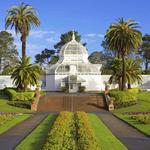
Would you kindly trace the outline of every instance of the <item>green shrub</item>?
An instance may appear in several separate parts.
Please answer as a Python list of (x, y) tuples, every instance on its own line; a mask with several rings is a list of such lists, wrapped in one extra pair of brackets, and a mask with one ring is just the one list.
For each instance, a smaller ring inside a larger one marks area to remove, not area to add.
[(115, 108), (119, 108), (126, 107), (137, 104), (137, 88), (136, 90), (134, 89), (135, 90), (130, 89), (132, 90), (127, 91), (129, 90), (125, 91), (113, 90), (110, 91), (110, 97), (113, 97), (114, 101), (114, 104)]
[(137, 88), (131, 88), (133, 89), (128, 89), (127, 91), (134, 94), (139, 94), (137, 93), (141, 92), (141, 89)]
[(48, 134), (47, 140), (42, 149), (45, 150), (76, 150), (75, 133), (75, 125), (73, 117), (73, 113), (69, 112), (61, 112), (54, 123), (54, 126), (53, 124), (52, 128)]
[(6, 95), (8, 96), (10, 100), (15, 100), (17, 93), (14, 89), (8, 88), (7, 88), (4, 90)]
[(78, 149), (81, 150), (100, 150), (99, 146), (97, 142), (96, 138), (91, 126), (89, 121), (88, 118), (87, 114), (84, 112), (77, 112), (76, 115), (76, 121), (77, 133), (77, 137)]
[(117, 91), (110, 91), (110, 97), (114, 97), (115, 99), (115, 101), (123, 102), (132, 101), (136, 101), (137, 99), (137, 94), (135, 93), (130, 92), (126, 91), (121, 91), (117, 90), (119, 91), (115, 90)]
[(33, 92), (17, 92), (17, 94), (15, 100), (24, 101), (32, 101), (33, 98), (35, 93)]
[(16, 92), (14, 89), (10, 88), (6, 88), (5, 90), (5, 94), (8, 95), (10, 100), (19, 101), (32, 101), (32, 100), (34, 96), (34, 92)]
[(79, 92), (84, 92), (85, 90), (85, 86), (79, 86)]
[(68, 87), (64, 86), (62, 88), (61, 86), (61, 91), (66, 92), (68, 89)]

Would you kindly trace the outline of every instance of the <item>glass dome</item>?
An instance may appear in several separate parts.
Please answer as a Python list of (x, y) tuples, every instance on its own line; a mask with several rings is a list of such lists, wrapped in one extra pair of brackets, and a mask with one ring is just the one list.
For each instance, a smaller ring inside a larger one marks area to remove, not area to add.
[(72, 40), (63, 46), (61, 50), (60, 51), (60, 56), (63, 56), (66, 55), (64, 56), (69, 55), (88, 55), (86, 48), (80, 43), (76, 41), (74, 37), (72, 37)]

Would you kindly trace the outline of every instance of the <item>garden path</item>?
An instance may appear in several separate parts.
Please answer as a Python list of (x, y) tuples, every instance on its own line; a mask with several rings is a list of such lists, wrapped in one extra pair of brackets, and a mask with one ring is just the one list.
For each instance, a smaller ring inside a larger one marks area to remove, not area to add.
[(26, 120), (11, 128), (7, 131), (0, 135), (0, 150), (13, 150), (19, 142), (21, 142), (35, 127), (48, 115), (45, 113), (39, 113), (41, 114), (35, 113), (37, 114), (34, 114)]
[(150, 150), (150, 138), (140, 132), (133, 127), (129, 125), (123, 121), (114, 116), (113, 114), (107, 111), (103, 111), (103, 112), (96, 113), (97, 115), (111, 131), (129, 150)]

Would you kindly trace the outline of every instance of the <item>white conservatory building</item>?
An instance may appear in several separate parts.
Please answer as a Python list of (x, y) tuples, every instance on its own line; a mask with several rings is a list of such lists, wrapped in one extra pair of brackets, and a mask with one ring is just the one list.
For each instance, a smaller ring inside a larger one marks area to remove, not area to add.
[(84, 87), (86, 92), (87, 91), (99, 91), (103, 89), (104, 89), (104, 84), (101, 77), (101, 73), (100, 68), (101, 70), (101, 64), (91, 64), (88, 59), (88, 53), (86, 48), (80, 43), (75, 40), (75, 37), (73, 33), (72, 40), (63, 46), (60, 51), (59, 56), (59, 61), (55, 64), (47, 67), (47, 72), (44, 81), (45, 84), (44, 89), (47, 91), (60, 91), (64, 88), (68, 88), (68, 92), (73, 93), (78, 92), (80, 87)]

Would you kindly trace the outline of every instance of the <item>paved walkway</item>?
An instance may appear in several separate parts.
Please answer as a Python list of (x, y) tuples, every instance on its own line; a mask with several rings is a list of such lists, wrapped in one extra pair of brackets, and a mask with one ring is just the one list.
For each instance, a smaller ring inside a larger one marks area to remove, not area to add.
[(98, 117), (102, 118), (101, 119), (105, 124), (119, 140), (130, 150), (150, 150), (150, 138), (149, 138), (140, 132), (136, 130), (136, 129), (122, 121), (114, 116), (109, 112), (105, 111), (99, 113), (97, 113)]
[(4, 133), (0, 135), (0, 150), (13, 150), (19, 142), (21, 142), (35, 127), (48, 115), (43, 113), (44, 114), (33, 114), (31, 117), (15, 126), (11, 128), (7, 131)]

